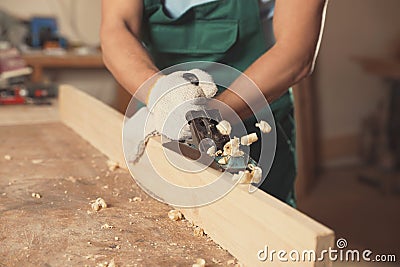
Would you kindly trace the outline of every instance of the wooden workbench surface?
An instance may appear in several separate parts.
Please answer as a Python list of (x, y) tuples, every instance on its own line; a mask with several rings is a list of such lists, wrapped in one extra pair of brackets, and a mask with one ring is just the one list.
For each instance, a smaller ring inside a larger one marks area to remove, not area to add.
[[(55, 122), (42, 124), (0, 126), (0, 186), (0, 266), (94, 266), (114, 259), (117, 266), (190, 266), (198, 258), (204, 258), (211, 266), (219, 260), (225, 266), (232, 256), (206, 237), (193, 237), (193, 230), (186, 221), (171, 221), (167, 215), (169, 207), (150, 198), (140, 190), (127, 171), (120, 169), (109, 171), (104, 156), (62, 123)], [(90, 208), (89, 202), (101, 196), (109, 204), (109, 208), (94, 212)], [(104, 224), (112, 225), (113, 229), (101, 229)], [(33, 198), (32, 193), (39, 193), (42, 198)], [(140, 197), (142, 201), (130, 202), (134, 197)], [(11, 160), (4, 159), (5, 154), (11, 156)]]

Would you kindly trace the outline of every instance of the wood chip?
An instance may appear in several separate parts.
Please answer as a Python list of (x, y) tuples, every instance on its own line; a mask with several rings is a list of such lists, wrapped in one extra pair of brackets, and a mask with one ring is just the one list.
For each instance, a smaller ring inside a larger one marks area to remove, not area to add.
[(199, 227), (195, 227), (193, 231), (193, 235), (197, 237), (205, 236), (204, 235), (204, 231), (203, 229)]
[(270, 133), (272, 129), (272, 128), (266, 121), (262, 121), (262, 119), (260, 122), (255, 124), (255, 126), (259, 128), (262, 133)]
[(9, 155), (5, 155), (4, 158), (6, 160), (12, 160), (12, 157)]
[(106, 223), (107, 224), (102, 225), (101, 228), (102, 229), (112, 229), (115, 227), (111, 225), (110, 225)]
[(250, 146), (253, 143), (257, 141), (258, 141), (258, 137), (256, 133), (251, 133), (251, 134), (241, 137), (241, 144), (246, 146)]
[(91, 204), (91, 206), (94, 211), (98, 211), (104, 208), (107, 208), (107, 205), (104, 199), (100, 198), (97, 198), (94, 203)]
[(42, 196), (38, 193), (33, 193), (30, 195), (34, 198), (40, 199)]
[(212, 146), (208, 148), (207, 153), (210, 157), (214, 157), (215, 156), (216, 148), (215, 146)]
[(239, 183), (242, 184), (247, 184), (251, 183), (252, 179), (252, 177), (251, 173), (247, 170), (243, 171), (239, 171), (239, 173), (233, 175), (232, 180), (235, 181), (239, 180)]
[(119, 169), (119, 165), (118, 163), (111, 160), (109, 160), (108, 159), (107, 164), (109, 171), (115, 171), (118, 167)]
[(168, 216), (171, 220), (175, 221), (179, 221), (182, 220), (183, 216), (181, 212), (177, 210), (171, 210), (168, 212)]
[(217, 130), (223, 135), (230, 135), (232, 128), (229, 122), (225, 120), (224, 120), (220, 122), (216, 125)]
[(142, 198), (138, 197), (134, 197), (133, 200), (135, 202), (141, 202), (142, 200)]
[(218, 164), (222, 165), (226, 165), (229, 161), (229, 156), (225, 156), (223, 157), (218, 160)]
[(66, 180), (72, 182), (72, 183), (76, 183), (77, 179), (72, 176), (68, 176), (70, 177), (66, 178)]
[(205, 267), (206, 263), (207, 262), (203, 259), (201, 258), (199, 258), (195, 260), (197, 261), (191, 266), (194, 267)]
[(227, 263), (227, 265), (233, 265), (237, 262), (236, 261), (232, 259), (233, 260), (228, 260)]

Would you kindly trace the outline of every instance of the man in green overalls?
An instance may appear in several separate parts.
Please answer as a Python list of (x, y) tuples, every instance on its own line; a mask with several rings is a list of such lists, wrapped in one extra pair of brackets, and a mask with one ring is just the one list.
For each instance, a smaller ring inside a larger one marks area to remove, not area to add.
[[(103, 0), (103, 15), (101, 31), (101, 40), (105, 64), (121, 84), (132, 94), (149, 78), (158, 73), (162, 69), (180, 63), (191, 61), (210, 61), (223, 63), (242, 71), (258, 86), (271, 105), (277, 127), (277, 146), (274, 161), (269, 174), (260, 189), (295, 207), (294, 188), (294, 181), (296, 174), (295, 143), (293, 112), (293, 102), (290, 87), (311, 73), (319, 47), (325, 16), (327, 0), (263, 0), (263, 6), (268, 6), (267, 12), (261, 8), (259, 0), (107, 0)], [(236, 94), (226, 90), (219, 95), (218, 99), (231, 107), (243, 118), (248, 116), (247, 106)], [(271, 28), (265, 32), (260, 15), (263, 11), (266, 16), (273, 16), (273, 33)], [(246, 91), (238, 81), (232, 89), (240, 94)], [(139, 99), (146, 99), (148, 93), (139, 91)], [(266, 34), (276, 37), (273, 41), (265, 39)]]

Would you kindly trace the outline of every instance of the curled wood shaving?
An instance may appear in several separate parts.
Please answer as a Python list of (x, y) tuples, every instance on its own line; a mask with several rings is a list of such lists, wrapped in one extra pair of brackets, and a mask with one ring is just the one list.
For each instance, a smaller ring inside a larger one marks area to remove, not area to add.
[(115, 227), (111, 225), (110, 225), (106, 223), (107, 224), (102, 225), (101, 228), (102, 229), (112, 229)]
[(214, 146), (210, 146), (212, 147), (208, 148), (207, 153), (210, 157), (214, 157), (216, 153), (216, 147)]
[(182, 220), (183, 216), (181, 212), (177, 210), (171, 210), (168, 212), (168, 216), (171, 220), (175, 221), (179, 221)]
[(143, 199), (139, 197), (135, 197), (132, 199), (133, 198), (129, 198), (129, 202), (141, 202), (142, 200)]
[(255, 124), (255, 126), (259, 128), (262, 133), (270, 133), (272, 129), (272, 127), (265, 121), (261, 120), (260, 122)]
[(225, 120), (224, 120), (220, 122), (216, 125), (217, 130), (223, 135), (230, 135), (232, 128), (229, 122)]
[(94, 211), (98, 211), (104, 208), (107, 208), (107, 205), (104, 199), (100, 198), (97, 198), (94, 203), (91, 204), (91, 206)]
[(235, 137), (230, 141), (231, 143), (231, 156), (234, 157), (240, 157), (244, 155), (244, 152), (240, 150), (240, 143), (239, 138)]
[(222, 165), (226, 165), (229, 161), (229, 156), (226, 156), (222, 157), (222, 158), (218, 160), (218, 163)]
[(204, 230), (201, 228), (197, 226), (198, 227), (195, 227), (193, 231), (193, 235), (197, 237), (200, 237), (204, 235)]
[(42, 196), (38, 193), (33, 193), (30, 195), (34, 198), (40, 199)]
[(256, 133), (251, 133), (251, 134), (241, 137), (241, 144), (244, 145), (248, 146), (257, 141), (258, 141), (258, 137)]
[(201, 258), (199, 258), (195, 260), (197, 261), (191, 266), (194, 267), (205, 267), (206, 263), (207, 262), (203, 259)]
[(115, 171), (118, 167), (119, 169), (119, 165), (118, 163), (111, 160), (107, 160), (107, 164), (109, 171), (112, 171), (110, 172)]

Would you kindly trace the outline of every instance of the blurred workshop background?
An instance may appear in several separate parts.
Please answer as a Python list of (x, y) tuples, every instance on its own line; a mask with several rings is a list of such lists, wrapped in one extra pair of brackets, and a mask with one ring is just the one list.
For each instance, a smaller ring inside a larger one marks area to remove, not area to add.
[[(345, 237), (351, 247), (372, 249), (377, 252), (400, 254), (398, 243), (400, 219), (400, 178), (399, 165), (400, 159), (400, 99), (400, 0), (335, 0), (330, 3), (322, 46), (314, 74), (295, 88), (297, 121), (298, 125), (299, 165), (298, 193), (299, 209), (335, 230), (337, 237)], [(101, 16), (101, 0), (78, 0), (1, 0), (0, 5), (0, 35), (1, 45), (1, 64), (5, 64), (5, 58), (16, 57), (15, 52), (10, 52), (10, 47), (16, 47), (25, 61), (32, 69), (32, 74), (20, 73), (27, 78), (22, 82), (33, 92), (27, 92), (40, 104), (44, 96), (52, 95), (52, 89), (63, 83), (74, 85), (119, 110), (123, 110), (127, 102), (126, 96), (102, 63), (99, 45), (99, 31)], [(44, 95), (37, 88), (48, 88)], [(3, 81), (2, 90), (9, 85)], [(7, 78), (3, 73), (0, 77)], [(17, 79), (15, 83), (22, 83)]]

